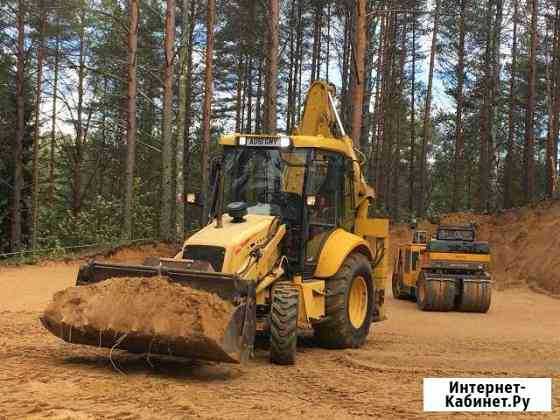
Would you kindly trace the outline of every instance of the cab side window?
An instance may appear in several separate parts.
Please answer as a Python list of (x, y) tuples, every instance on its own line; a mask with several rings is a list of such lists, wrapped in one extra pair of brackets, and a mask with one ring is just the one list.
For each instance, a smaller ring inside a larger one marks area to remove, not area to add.
[(344, 169), (342, 157), (333, 153), (320, 151), (316, 151), (312, 164), (309, 169), (309, 183), (307, 191), (308, 196), (315, 196), (315, 203), (310, 207), (309, 222), (312, 225), (319, 225), (325, 227), (330, 226), (331, 228), (337, 225), (341, 216), (341, 195), (344, 177)]
[(419, 253), (417, 252), (413, 252), (412, 255), (412, 270), (415, 271), (417, 270), (418, 261), (419, 257)]

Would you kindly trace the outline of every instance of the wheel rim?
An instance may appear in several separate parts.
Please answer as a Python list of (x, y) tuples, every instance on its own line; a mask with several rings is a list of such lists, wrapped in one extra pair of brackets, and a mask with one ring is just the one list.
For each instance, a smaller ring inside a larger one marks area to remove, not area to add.
[(357, 276), (353, 280), (349, 295), (348, 310), (349, 319), (354, 328), (359, 329), (363, 324), (366, 318), (367, 313), (368, 291), (366, 280), (363, 276)]

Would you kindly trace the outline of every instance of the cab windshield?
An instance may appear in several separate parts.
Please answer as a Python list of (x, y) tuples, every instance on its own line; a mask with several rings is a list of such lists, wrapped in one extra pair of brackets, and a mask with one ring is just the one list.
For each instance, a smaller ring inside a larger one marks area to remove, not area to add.
[(430, 252), (461, 253), (480, 254), (490, 254), (489, 244), (482, 242), (455, 241), (433, 240), (429, 242), (427, 249)]
[(445, 240), (470, 241), (474, 241), (475, 237), (474, 231), (472, 230), (453, 229), (439, 228), (437, 231), (437, 239), (447, 241)]
[(298, 221), (302, 218), (305, 171), (305, 165), (309, 151), (304, 149), (290, 149), (292, 150), (265, 148), (224, 148), (224, 205), (234, 202), (247, 202), (249, 213), (254, 214), (279, 216), (285, 219)]

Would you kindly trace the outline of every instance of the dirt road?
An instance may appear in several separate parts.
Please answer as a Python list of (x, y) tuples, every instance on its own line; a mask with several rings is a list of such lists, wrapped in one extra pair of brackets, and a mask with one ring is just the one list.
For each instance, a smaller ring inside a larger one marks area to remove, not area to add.
[[(388, 299), (389, 320), (374, 326), (368, 344), (360, 350), (328, 351), (313, 347), (311, 343), (302, 343), (296, 367), (279, 367), (268, 364), (266, 350), (257, 350), (255, 359), (246, 367), (200, 363), (186, 363), (157, 359), (150, 361), (118, 351), (113, 352), (113, 362), (121, 372), (115, 370), (109, 359), (107, 350), (69, 345), (49, 334), (40, 324), (38, 317), (54, 292), (73, 284), (78, 264), (51, 263), (45, 266), (0, 269), (0, 418), (56, 418), (60, 419), (129, 418), (206, 418), (210, 419), (275, 418), (337, 419), (342, 418), (447, 418), (447, 415), (427, 415), (422, 412), (422, 377), (517, 377), (536, 376), (553, 377), (556, 385), (553, 398), (554, 412), (547, 417), (560, 419), (560, 301), (522, 289), (495, 292), (493, 305), (489, 314), (425, 313), (418, 311), (413, 303)], [(542, 414), (506, 415), (507, 418), (543, 418)]]

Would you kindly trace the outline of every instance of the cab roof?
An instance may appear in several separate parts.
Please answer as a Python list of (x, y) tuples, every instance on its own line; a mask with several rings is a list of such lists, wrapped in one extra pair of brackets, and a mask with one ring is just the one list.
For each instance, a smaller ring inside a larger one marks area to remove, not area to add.
[[(300, 148), (312, 148), (339, 153), (351, 158), (353, 157), (352, 143), (350, 139), (345, 137), (339, 139), (319, 136), (290, 135), (292, 136), (283, 136), (285, 137), (289, 137), (291, 141), (291, 147)], [(223, 146), (233, 146), (250, 148), (252, 146), (240, 146), (238, 142), (239, 137), (251, 138), (274, 139), (282, 137), (282, 135), (266, 135), (244, 134), (234, 133), (236, 134), (225, 135), (220, 138), (219, 144)]]

